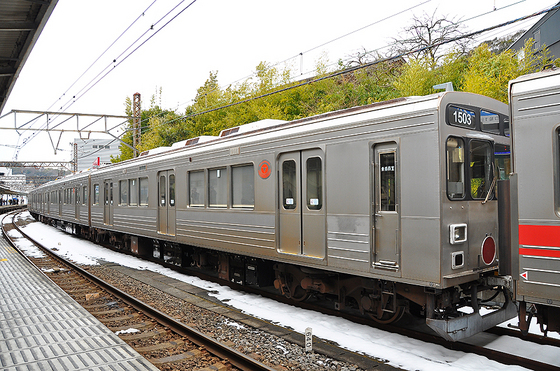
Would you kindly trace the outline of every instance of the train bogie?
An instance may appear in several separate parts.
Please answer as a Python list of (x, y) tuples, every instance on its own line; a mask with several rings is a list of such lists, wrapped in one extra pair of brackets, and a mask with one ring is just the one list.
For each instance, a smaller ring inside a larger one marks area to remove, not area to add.
[[(413, 304), (428, 317), (430, 325), (448, 339), (455, 340), (473, 333), (462, 327), (466, 323), (477, 331), (511, 315), (511, 305), (483, 319), (478, 312), (478, 289), (486, 286), (497, 266), (497, 205), (494, 192), (499, 156), (496, 149), (509, 149), (506, 105), (474, 94), (449, 92), (425, 97), (403, 98), (290, 122), (267, 122), (250, 130), (226, 130), (218, 137), (131, 160), (57, 181), (34, 192), (82, 193), (87, 189), (89, 201), (62, 199), (47, 206), (64, 212), (45, 211), (43, 203), (31, 202), (32, 213), (81, 226), (91, 238), (108, 242), (119, 248), (181, 267), (214, 267), (219, 277), (242, 284), (272, 285), (286, 296), (300, 301), (312, 295), (330, 296), (339, 310), (351, 305), (380, 322), (396, 321)], [(457, 309), (470, 302), (476, 313), (466, 316)]]

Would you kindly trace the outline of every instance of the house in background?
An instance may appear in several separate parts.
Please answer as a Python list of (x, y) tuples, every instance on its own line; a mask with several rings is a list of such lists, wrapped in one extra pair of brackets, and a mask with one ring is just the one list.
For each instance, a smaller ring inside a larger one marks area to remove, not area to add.
[(527, 31), (514, 43), (509, 48), (518, 52), (525, 45), (526, 41), (532, 38), (535, 41), (534, 48), (538, 49), (544, 44), (550, 52), (551, 58), (560, 58), (560, 3), (558, 3), (555, 9), (548, 12), (536, 23)]

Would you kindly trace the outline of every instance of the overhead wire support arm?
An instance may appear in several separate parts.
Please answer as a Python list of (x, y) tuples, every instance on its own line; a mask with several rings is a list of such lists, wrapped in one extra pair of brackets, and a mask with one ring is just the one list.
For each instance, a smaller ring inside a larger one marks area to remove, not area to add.
[[(0, 125), (0, 130), (15, 130), (20, 136), (26, 132), (31, 132), (36, 133), (43, 132), (47, 132), (55, 154), (62, 138), (62, 133), (78, 133), (81, 140), (90, 139), (91, 134), (108, 134), (124, 145), (131, 147), (117, 136), (110, 132), (120, 128), (125, 132), (128, 130), (123, 126), (128, 121), (133, 119), (133, 117), (121, 115), (115, 115), (45, 111), (25, 110), (12, 110), (9, 114), (3, 115), (0, 119), (7, 117), (10, 113), (14, 115), (14, 127)], [(19, 126), (17, 121), (21, 115), (37, 115)], [(40, 127), (33, 127), (33, 123), (45, 116), (47, 122)], [(73, 128), (68, 126), (62, 127), (65, 123), (75, 118), (77, 125)], [(51, 135), (56, 132), (60, 133), (58, 140), (54, 139)], [(109, 123), (109, 120), (118, 119), (118, 124)], [(60, 121), (54, 123), (59, 117)]]

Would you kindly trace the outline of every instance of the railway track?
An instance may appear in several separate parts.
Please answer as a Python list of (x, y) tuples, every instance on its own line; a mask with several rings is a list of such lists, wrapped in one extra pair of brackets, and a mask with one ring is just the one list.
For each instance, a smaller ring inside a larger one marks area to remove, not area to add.
[[(342, 314), (338, 311), (325, 308), (319, 308), (315, 305), (306, 302), (296, 303), (300, 307), (346, 318), (354, 322), (366, 324), (375, 327), (391, 332), (396, 333), (426, 342), (440, 345), (449, 349), (462, 351), (468, 353), (477, 354), (504, 364), (521, 366), (529, 369), (540, 370), (558, 370), (558, 367), (533, 360), (486, 348), (478, 345), (465, 342), (450, 343), (437, 336), (428, 334), (410, 329), (405, 327), (397, 327), (393, 325), (381, 325), (365, 318), (346, 314)], [(496, 328), (492, 332), (496, 333), (496, 336), (512, 336), (541, 344), (559, 347), (560, 345), (557, 339), (538, 337), (540, 336), (521, 337), (520, 332), (501, 328)], [(294, 303), (282, 297), (263, 294), (266, 296), (270, 296), (278, 300), (294, 305)], [(203, 279), (210, 279), (212, 278), (204, 275)], [(220, 284), (225, 284), (221, 280)], [(259, 295), (263, 295), (260, 291)]]
[(98, 278), (76, 265), (58, 256), (22, 232), (14, 222), (5, 223), (4, 219), (14, 214), (3, 217), (2, 224), (3, 233), (14, 247), (17, 248), (13, 241), (17, 234), (30, 241), (45, 254), (41, 257), (26, 257), (29, 260), (86, 309), (158, 368), (162, 370), (182, 369), (195, 370), (213, 370), (220, 371), (233, 370), (270, 371), (274, 369), (232, 348), (222, 344), (131, 296)]

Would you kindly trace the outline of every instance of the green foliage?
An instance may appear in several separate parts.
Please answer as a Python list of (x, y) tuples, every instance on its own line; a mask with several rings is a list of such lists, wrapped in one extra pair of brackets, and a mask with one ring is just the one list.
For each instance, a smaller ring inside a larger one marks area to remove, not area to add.
[(464, 90), (470, 92), (485, 95), (496, 99), (506, 103), (508, 102), (508, 82), (520, 76), (542, 70), (544, 66), (553, 62), (548, 51), (544, 45), (541, 49), (534, 50), (533, 46), (534, 42), (531, 38), (518, 53), (508, 50), (498, 54), (492, 53), (487, 45), (483, 44), (474, 50), (469, 60), (469, 66), (463, 78)]
[[(296, 73), (288, 67), (281, 69), (263, 62), (257, 66), (253, 77), (237, 85), (221, 88), (218, 81), (218, 71), (211, 71), (207, 80), (197, 91), (193, 104), (187, 107), (184, 114), (162, 109), (156, 102), (161, 100), (161, 89), (158, 97), (152, 96), (150, 107), (142, 112), (142, 139), (138, 149), (142, 151), (161, 146), (169, 146), (175, 142), (202, 135), (217, 135), (224, 129), (264, 119), (294, 120), (323, 113), (405, 96), (417, 96), (435, 93), (434, 85), (452, 81), (455, 90), (477, 93), (507, 102), (508, 81), (521, 75), (537, 71), (552, 62), (546, 47), (534, 50), (532, 40), (517, 54), (510, 50), (495, 53), (485, 43), (466, 54), (461, 48), (436, 60), (430, 55), (413, 59), (407, 62), (403, 59), (385, 60), (379, 56), (363, 55), (345, 65), (340, 61), (336, 70), (329, 70), (327, 58), (323, 58), (316, 63), (316, 76), (311, 80), (294, 80)], [(121, 154), (112, 160), (116, 162), (132, 158), (133, 154), (129, 147), (121, 144)], [(123, 138), (124, 143), (132, 144), (131, 121)], [(125, 104), (127, 114), (132, 115), (132, 101), (127, 97)]]

